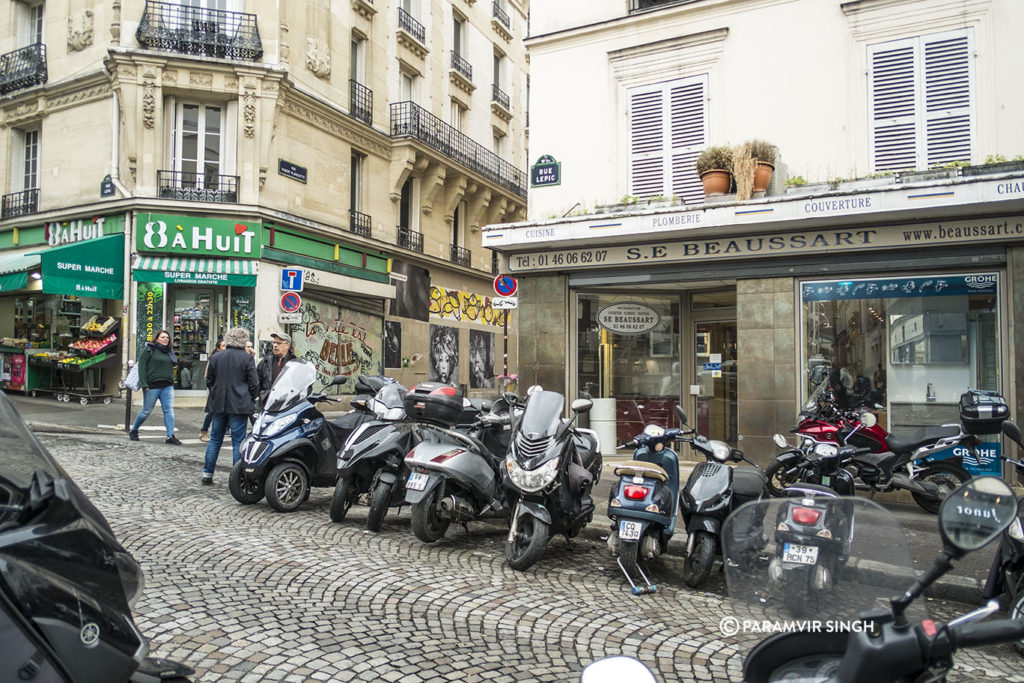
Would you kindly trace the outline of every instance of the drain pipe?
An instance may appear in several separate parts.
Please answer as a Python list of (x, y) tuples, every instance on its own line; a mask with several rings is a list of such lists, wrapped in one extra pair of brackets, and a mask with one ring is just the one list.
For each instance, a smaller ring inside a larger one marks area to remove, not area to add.
[(110, 175), (114, 185), (124, 198), (130, 198), (132, 195), (122, 184), (119, 177), (119, 119), (118, 95), (116, 91), (112, 92), (111, 106), (111, 162), (110, 166), (111, 170)]

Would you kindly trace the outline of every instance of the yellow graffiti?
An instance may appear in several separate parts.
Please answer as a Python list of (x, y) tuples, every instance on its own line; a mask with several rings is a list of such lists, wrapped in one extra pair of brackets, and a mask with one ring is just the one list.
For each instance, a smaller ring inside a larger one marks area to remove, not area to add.
[(503, 325), (507, 312), (502, 310), (493, 310), (490, 297), (436, 286), (431, 286), (429, 292), (429, 311), (431, 315), (449, 320), (481, 323), (486, 325), (499, 326)]

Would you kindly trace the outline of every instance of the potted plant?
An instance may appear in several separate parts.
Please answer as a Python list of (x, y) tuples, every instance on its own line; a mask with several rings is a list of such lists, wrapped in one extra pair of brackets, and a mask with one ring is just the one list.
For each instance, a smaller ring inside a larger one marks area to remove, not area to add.
[(701, 179), (705, 195), (719, 195), (727, 193), (731, 187), (733, 162), (733, 150), (728, 146), (711, 146), (704, 150), (698, 157), (695, 164), (697, 173)]
[(763, 193), (770, 183), (773, 174), (776, 157), (776, 150), (775, 146), (764, 140), (755, 139), (748, 142), (751, 157), (756, 161), (753, 183), (753, 193)]

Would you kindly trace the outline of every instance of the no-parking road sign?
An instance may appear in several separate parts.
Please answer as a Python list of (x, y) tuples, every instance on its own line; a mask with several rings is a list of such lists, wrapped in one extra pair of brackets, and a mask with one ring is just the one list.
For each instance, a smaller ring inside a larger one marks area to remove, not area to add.
[(301, 296), (296, 292), (287, 292), (281, 296), (281, 306), (282, 310), (288, 313), (294, 313), (301, 307)]
[(516, 279), (510, 275), (500, 274), (494, 279), (494, 290), (499, 296), (508, 297), (512, 296), (516, 293), (518, 285)]

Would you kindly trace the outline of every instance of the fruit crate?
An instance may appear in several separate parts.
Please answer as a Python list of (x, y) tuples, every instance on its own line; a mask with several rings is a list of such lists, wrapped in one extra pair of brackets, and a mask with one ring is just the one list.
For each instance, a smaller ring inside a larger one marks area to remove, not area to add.
[[(117, 344), (119, 340), (115, 335), (108, 335), (104, 339), (111, 337), (107, 343), (95, 347), (91, 350), (87, 348), (82, 348), (72, 345), (69, 350), (77, 356), (91, 357)], [(94, 338), (88, 337), (87, 341), (94, 341)], [(87, 339), (75, 341), (76, 344)]]
[[(96, 339), (102, 339), (107, 337), (118, 330), (120, 325), (120, 320), (116, 318), (110, 317), (102, 318), (94, 315), (92, 319), (82, 326), (81, 331), (81, 336)], [(94, 324), (99, 323), (100, 329), (84, 329), (88, 325)]]

